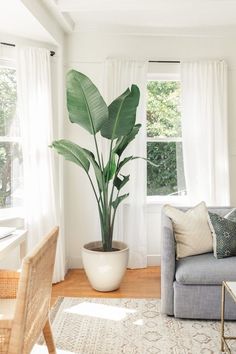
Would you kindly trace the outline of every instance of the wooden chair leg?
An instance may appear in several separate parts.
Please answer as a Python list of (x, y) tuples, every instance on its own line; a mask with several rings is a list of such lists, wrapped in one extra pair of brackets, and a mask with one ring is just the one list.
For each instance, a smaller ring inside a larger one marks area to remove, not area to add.
[(49, 354), (56, 354), (56, 349), (53, 337), (50, 321), (48, 319), (43, 329), (43, 333), (47, 347), (48, 351)]

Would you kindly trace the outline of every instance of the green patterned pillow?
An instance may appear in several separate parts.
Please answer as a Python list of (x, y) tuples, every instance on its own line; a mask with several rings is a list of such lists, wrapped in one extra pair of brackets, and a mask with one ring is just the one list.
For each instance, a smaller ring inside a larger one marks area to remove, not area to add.
[(212, 231), (214, 256), (217, 258), (224, 258), (234, 256), (236, 256), (236, 222), (227, 219), (216, 214), (209, 212), (209, 221), (210, 227)]

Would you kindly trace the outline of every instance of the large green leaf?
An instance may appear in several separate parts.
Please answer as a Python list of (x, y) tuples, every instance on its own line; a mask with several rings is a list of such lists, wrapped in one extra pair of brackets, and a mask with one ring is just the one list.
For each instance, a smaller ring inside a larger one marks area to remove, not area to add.
[(95, 158), (94, 154), (90, 151), (84, 148), (83, 149), (85, 154), (88, 159), (91, 163), (94, 169), (94, 171), (98, 186), (101, 191), (103, 188), (103, 177), (102, 172)]
[(132, 160), (140, 158), (138, 157), (130, 156), (125, 158), (118, 164), (117, 169), (117, 174), (125, 164)]
[(116, 171), (117, 166), (116, 163), (116, 156), (113, 152), (111, 156), (111, 157), (108, 162), (104, 170), (105, 180), (110, 181), (113, 177)]
[(129, 181), (130, 175), (123, 176), (122, 174), (122, 179), (117, 176), (116, 177), (114, 180), (114, 185), (117, 189), (118, 191)]
[(133, 128), (130, 133), (118, 139), (114, 148), (113, 147), (113, 152), (120, 156), (132, 140), (134, 140), (135, 137), (138, 133), (141, 127), (141, 124), (136, 124)]
[(89, 170), (90, 163), (85, 153), (83, 148), (72, 142), (64, 139), (56, 141), (52, 142), (52, 147), (56, 149), (59, 154), (63, 155), (65, 159), (71, 161), (82, 167), (87, 173)]
[(137, 106), (138, 106), (140, 94), (139, 89), (136, 85), (132, 85), (131, 91), (128, 89), (111, 103), (108, 108), (109, 112), (109, 118), (103, 125), (101, 129), (101, 135), (106, 138), (112, 140), (116, 139), (120, 137), (128, 134), (132, 129), (135, 123)]
[(108, 109), (106, 104), (97, 88), (87, 76), (75, 70), (70, 70), (67, 75), (67, 107), (69, 114), (70, 121), (73, 123), (77, 123), (89, 132), (94, 135), (99, 131), (101, 127), (108, 118)]
[(155, 167), (159, 167), (159, 166), (148, 159), (146, 158), (135, 156), (131, 156), (124, 158), (118, 165), (116, 171), (117, 175), (118, 174), (124, 165), (128, 163), (128, 162), (136, 159), (140, 159), (145, 161), (149, 164)]
[(127, 194), (125, 194), (116, 198), (112, 203), (113, 208), (116, 209), (117, 209), (118, 205), (126, 198), (130, 195), (129, 194), (128, 192)]

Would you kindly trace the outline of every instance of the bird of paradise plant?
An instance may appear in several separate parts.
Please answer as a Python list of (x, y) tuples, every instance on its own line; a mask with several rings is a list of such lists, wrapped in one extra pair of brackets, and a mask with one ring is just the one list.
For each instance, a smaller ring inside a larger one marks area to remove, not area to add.
[[(128, 197), (129, 193), (121, 194), (122, 189), (129, 181), (131, 175), (123, 175), (122, 170), (125, 165), (138, 157), (132, 156), (123, 157), (123, 153), (131, 142), (136, 136), (140, 130), (141, 124), (136, 124), (136, 112), (139, 102), (140, 95), (139, 88), (134, 84), (118, 97), (108, 106), (105, 102), (98, 89), (88, 77), (82, 73), (74, 70), (68, 72), (66, 81), (67, 91), (67, 107), (70, 121), (79, 125), (85, 129), (93, 136), (94, 142), (94, 152), (88, 150), (68, 140), (63, 139), (52, 142), (52, 147), (67, 160), (72, 161), (83, 169), (89, 180), (96, 199), (99, 213), (103, 252), (112, 251), (112, 244), (114, 225), (117, 208), (124, 199)], [(103, 138), (109, 140), (109, 152), (108, 161), (104, 161), (104, 157), (99, 147), (97, 136), (99, 132)], [(93, 172), (95, 176), (95, 181), (93, 178)]]

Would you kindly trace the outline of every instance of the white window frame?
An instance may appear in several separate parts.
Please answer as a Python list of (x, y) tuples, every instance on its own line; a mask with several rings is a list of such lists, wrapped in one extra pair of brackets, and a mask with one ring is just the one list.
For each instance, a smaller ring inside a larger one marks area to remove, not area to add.
[[(167, 196), (159, 195), (156, 195), (152, 196), (147, 196), (146, 198), (147, 204), (161, 204), (170, 203), (176, 205), (187, 205), (188, 201), (188, 196), (177, 196), (165, 195)], [(161, 72), (163, 73), (149, 73), (147, 79), (147, 84), (148, 82), (149, 81), (180, 81), (180, 73), (178, 72), (165, 73)], [(182, 142), (182, 137), (147, 137), (146, 135), (146, 147), (148, 142)]]
[[(23, 218), (24, 216), (24, 210), (23, 206), (21, 207), (1, 208), (0, 209), (0, 222), (7, 219), (18, 218), (18, 217)], [(0, 67), (10, 68), (12, 69), (16, 69), (16, 64), (15, 60), (5, 59), (0, 58)], [(8, 136), (10, 137), (4, 136), (0, 136), (0, 142), (13, 142), (22, 143), (22, 138), (20, 137), (16, 137)]]

